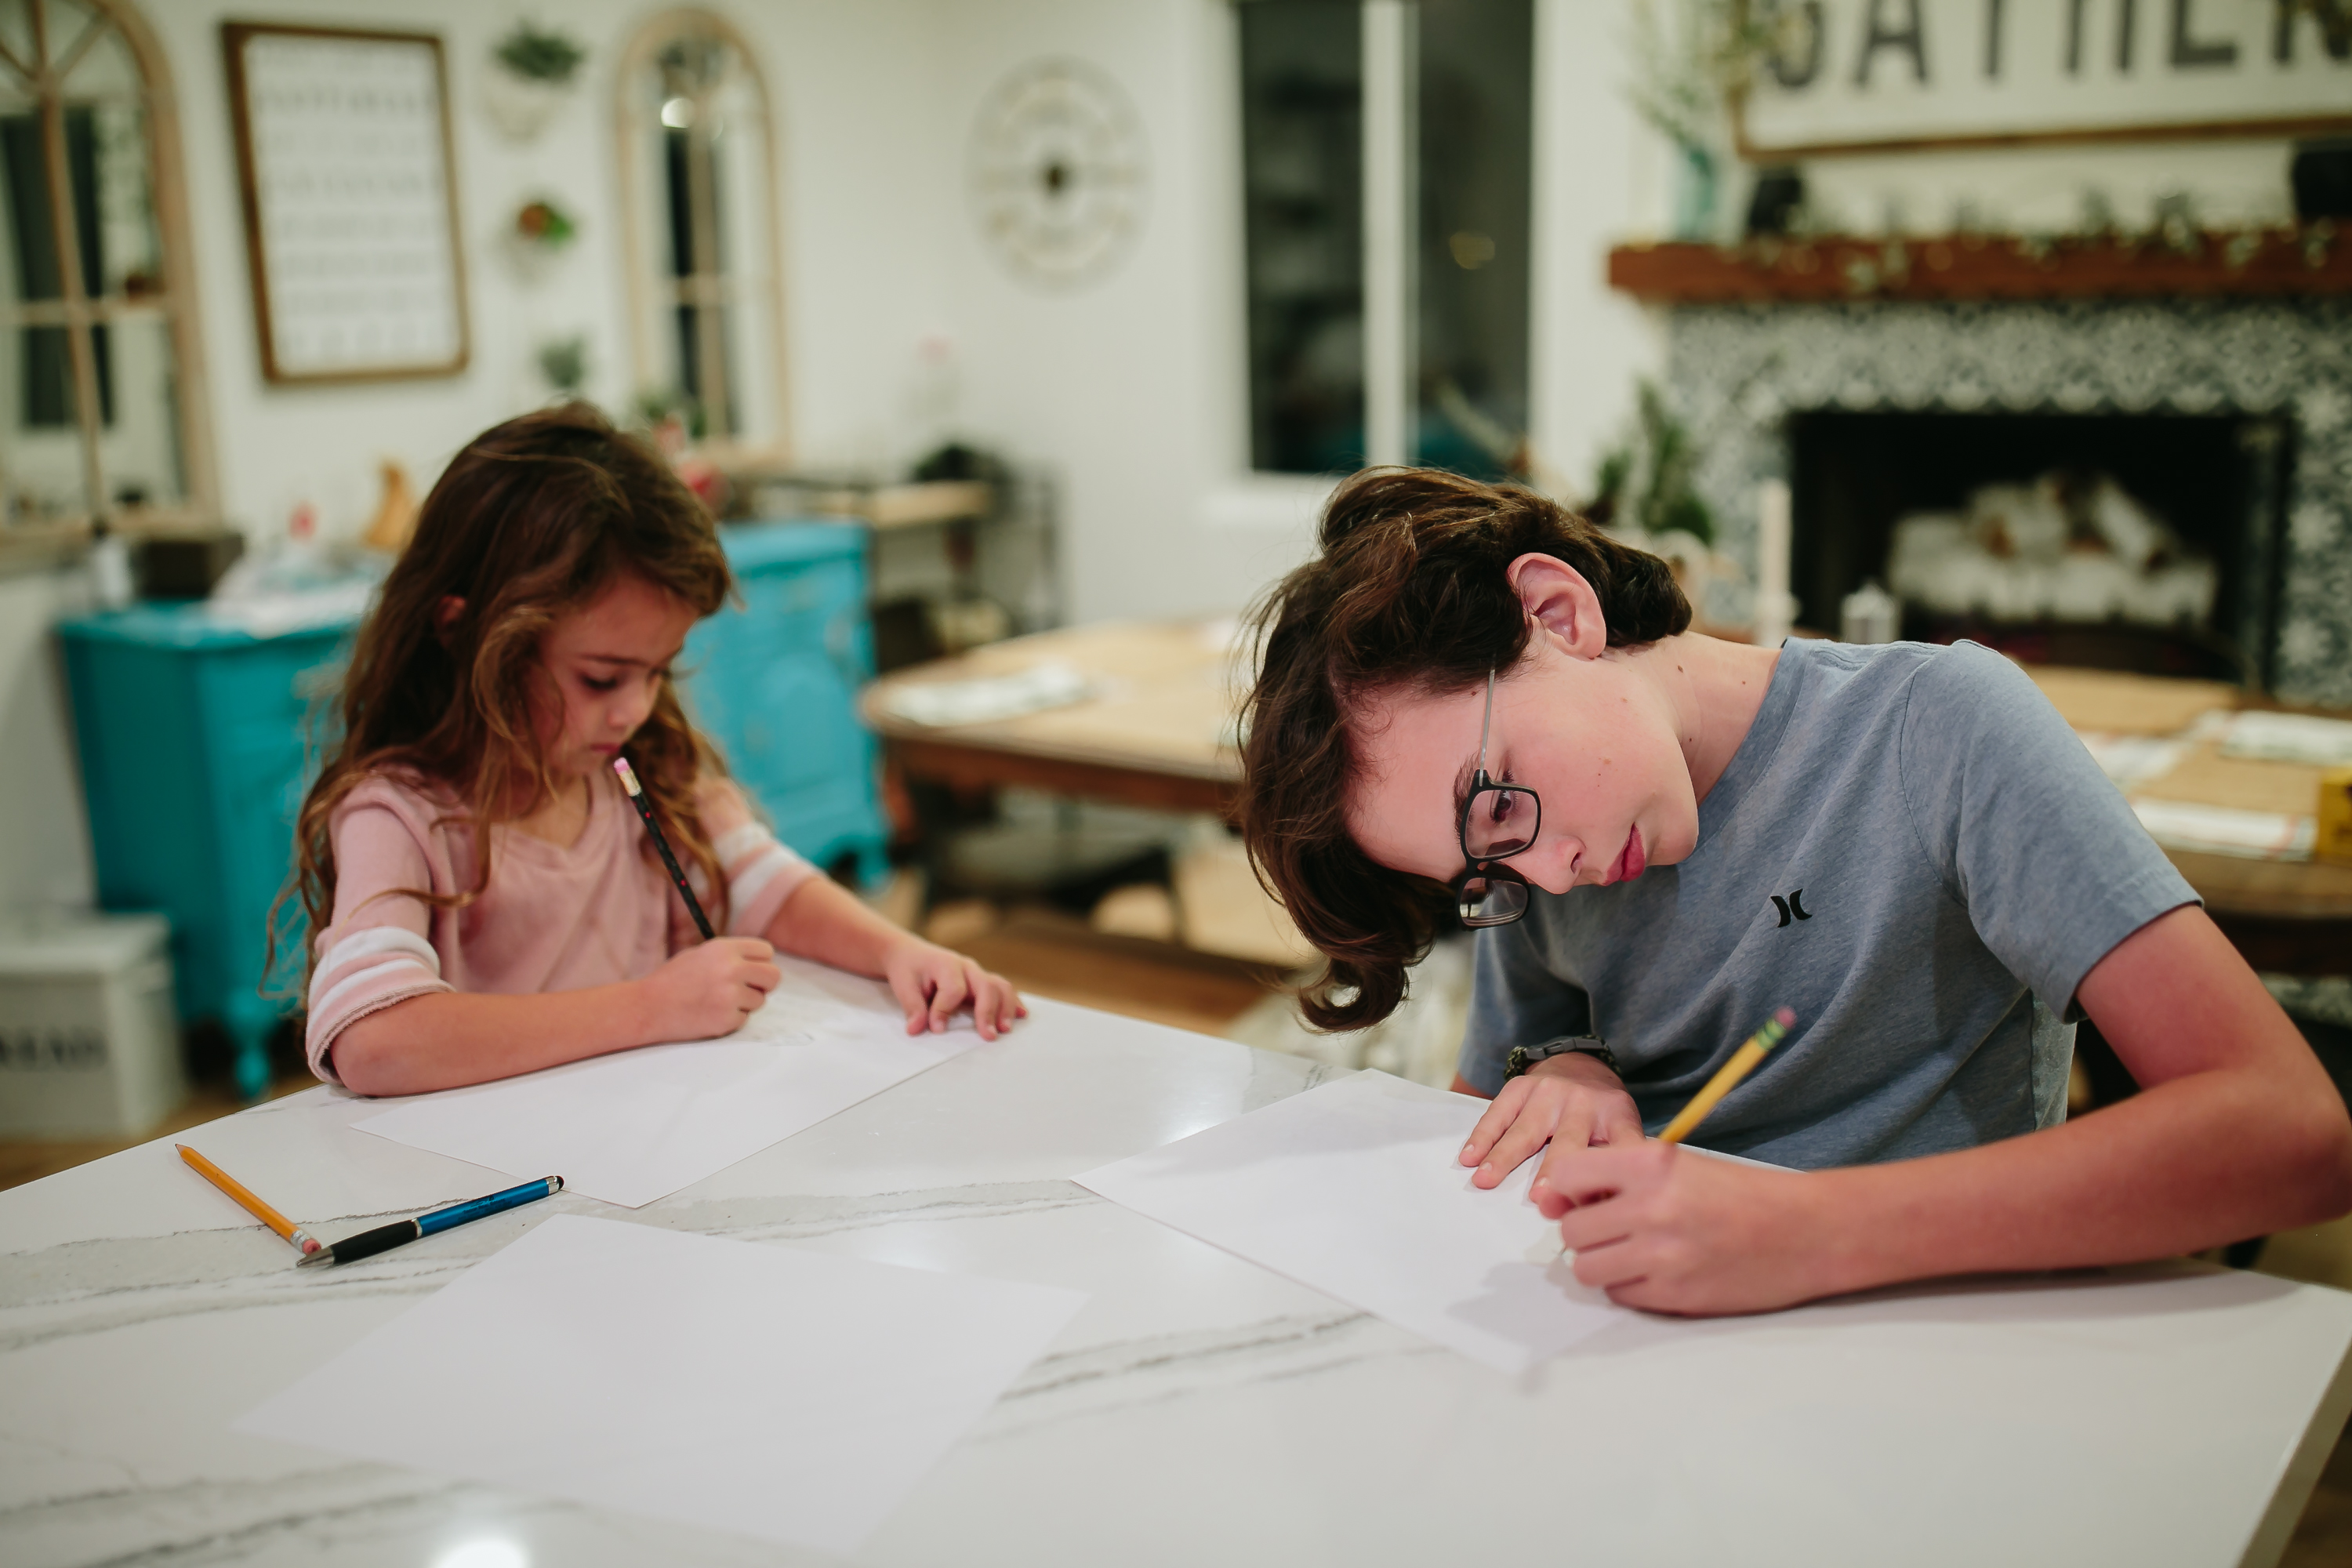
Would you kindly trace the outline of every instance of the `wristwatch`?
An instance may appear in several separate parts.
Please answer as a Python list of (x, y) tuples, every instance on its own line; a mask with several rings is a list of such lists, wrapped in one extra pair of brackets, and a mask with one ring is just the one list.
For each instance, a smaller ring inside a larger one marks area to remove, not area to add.
[(1603, 1040), (1595, 1035), (1558, 1037), (1537, 1045), (1515, 1047), (1508, 1055), (1506, 1081), (1522, 1075), (1537, 1063), (1557, 1056), (1573, 1053), (1591, 1055), (1612, 1072), (1622, 1076), (1618, 1062)]

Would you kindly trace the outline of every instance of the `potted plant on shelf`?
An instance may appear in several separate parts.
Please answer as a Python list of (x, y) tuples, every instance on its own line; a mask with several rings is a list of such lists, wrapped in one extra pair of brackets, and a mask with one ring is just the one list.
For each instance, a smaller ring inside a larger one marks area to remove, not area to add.
[(493, 122), (509, 139), (524, 143), (535, 138), (570, 96), (587, 50), (566, 34), (538, 26), (527, 20), (520, 22), (494, 48), (492, 68), (484, 76), (484, 105)]

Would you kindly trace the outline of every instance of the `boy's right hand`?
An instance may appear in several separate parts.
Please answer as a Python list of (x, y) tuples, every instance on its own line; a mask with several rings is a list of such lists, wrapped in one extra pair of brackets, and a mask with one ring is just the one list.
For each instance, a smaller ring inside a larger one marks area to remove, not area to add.
[(781, 982), (781, 971), (772, 961), (773, 949), (766, 940), (722, 936), (680, 951), (641, 983), (651, 999), (652, 1041), (706, 1039), (731, 1033), (762, 1005), (768, 993)]
[(1459, 1156), (1462, 1165), (1478, 1167), (1472, 1179), (1475, 1187), (1493, 1188), (1523, 1162), (1552, 1143), (1579, 1149), (1593, 1144), (1638, 1146), (1644, 1131), (1633, 1101), (1616, 1075), (1590, 1053), (1573, 1052), (1546, 1058), (1505, 1084), (1475, 1127)]

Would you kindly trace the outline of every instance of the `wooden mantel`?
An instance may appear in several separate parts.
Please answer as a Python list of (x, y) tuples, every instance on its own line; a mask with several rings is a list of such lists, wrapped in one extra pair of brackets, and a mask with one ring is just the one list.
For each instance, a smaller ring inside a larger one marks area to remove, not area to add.
[(1610, 286), (1655, 304), (1865, 300), (1956, 300), (2322, 295), (2352, 294), (2352, 226), (2321, 222), (2306, 226), (2195, 234), (2177, 245), (2152, 237), (2052, 237), (1966, 235), (1895, 239), (1828, 236), (1755, 238), (1733, 247), (1680, 242), (1618, 247), (1609, 253)]

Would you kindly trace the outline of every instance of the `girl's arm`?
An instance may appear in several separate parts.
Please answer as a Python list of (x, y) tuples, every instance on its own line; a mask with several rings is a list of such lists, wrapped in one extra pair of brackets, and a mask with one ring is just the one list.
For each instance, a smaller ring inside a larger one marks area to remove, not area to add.
[(1668, 1145), (1552, 1148), (1537, 1179), (1534, 1195), (1576, 1254), (1577, 1277), (1627, 1305), (1689, 1314), (1763, 1310), (1824, 1295), (1927, 1277), (2119, 1263), (2171, 1256), (2322, 1221), (2352, 1209), (2352, 1126), (2341, 1099), (2294, 1027), (2203, 911), (2190, 905), (2157, 919), (2117, 945), (2080, 984), (2079, 1001), (2142, 1087), (2135, 1098), (2055, 1128), (1950, 1154), (1811, 1173), (1770, 1172), (1690, 1156)]
[(518, 995), (439, 992), (409, 997), (349, 1023), (332, 1041), (334, 1072), (352, 1090), (367, 1095), (411, 1094), (500, 1079), (581, 1058), (663, 1041), (715, 1037), (734, 1031), (781, 979), (766, 941), (723, 938), (682, 951), (643, 979), (574, 991)]

